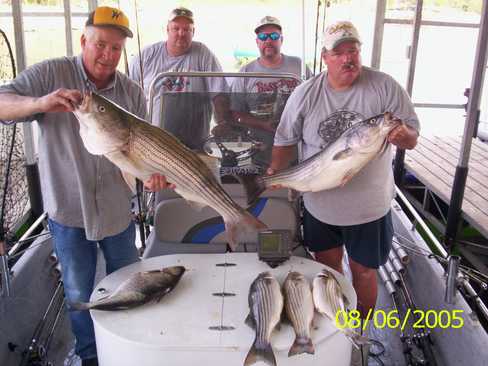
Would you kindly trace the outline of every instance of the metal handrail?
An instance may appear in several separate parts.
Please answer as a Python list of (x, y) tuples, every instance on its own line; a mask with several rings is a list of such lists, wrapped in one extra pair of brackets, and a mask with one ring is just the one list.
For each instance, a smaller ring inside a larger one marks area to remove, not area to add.
[(183, 76), (194, 77), (244, 77), (249, 78), (253, 77), (258, 78), (287, 78), (291, 79), (296, 80), (300, 83), (302, 80), (292, 73), (273, 73), (251, 72), (219, 72), (197, 71), (188, 71), (186, 72), (163, 72), (156, 75), (151, 82), (149, 88), (148, 98), (149, 102), (148, 111), (149, 120), (152, 121), (152, 113), (153, 107), (154, 91), (156, 83), (165, 77)]
[[(421, 226), (429, 238), (435, 246), (443, 258), (447, 261), (448, 257), (448, 253), (447, 252), (439, 241), (434, 235), (424, 221), (399, 188), (395, 186), (397, 195), (400, 197), (405, 206), (408, 210), (414, 217)], [(467, 292), (474, 300), (479, 309), (483, 314), (483, 315), (488, 320), (488, 308), (479, 297), (476, 292), (471, 285), (467, 277), (460, 272), (457, 276), (458, 280), (464, 287)]]

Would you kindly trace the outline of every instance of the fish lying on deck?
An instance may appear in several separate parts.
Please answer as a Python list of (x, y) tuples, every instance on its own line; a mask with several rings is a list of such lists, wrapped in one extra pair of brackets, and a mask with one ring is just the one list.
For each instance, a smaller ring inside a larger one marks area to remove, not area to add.
[(169, 182), (176, 184), (175, 192), (198, 207), (209, 205), (221, 215), (224, 221), (228, 242), (233, 250), (237, 247), (240, 235), (245, 231), (255, 231), (266, 229), (265, 225), (233, 201), (218, 182), (215, 176), (199, 156), (185, 146), (171, 134), (140, 119), (109, 100), (95, 93), (86, 93), (81, 104), (73, 111), (80, 124), (80, 134), (87, 151), (95, 155), (103, 155), (120, 168), (129, 186), (135, 190), (135, 176), (145, 182), (152, 174), (157, 173), (166, 176)]
[(77, 310), (85, 310), (90, 309), (114, 311), (115, 310), (124, 310), (136, 307), (152, 301), (160, 301), (162, 297), (175, 288), (185, 271), (184, 266), (174, 266), (161, 269), (135, 273), (117, 287), (111, 295), (93, 302), (85, 303), (71, 303), (70, 308)]
[(245, 187), (249, 204), (253, 203), (263, 191), (272, 186), (277, 185), (303, 192), (309, 191), (314, 192), (335, 188), (344, 185), (376, 156), (385, 150), (388, 144), (387, 137), (390, 131), (400, 125), (400, 121), (387, 112), (383, 115), (379, 115), (359, 122), (344, 131), (340, 137), (320, 152), (303, 161), (297, 165), (283, 170), (269, 176), (239, 177)]
[(263, 272), (257, 276), (250, 287), (248, 299), (249, 302), (250, 312), (245, 322), (255, 329), (256, 335), (253, 344), (244, 361), (244, 366), (249, 366), (261, 361), (269, 365), (276, 366), (276, 359), (270, 343), (271, 334), (275, 327), (279, 324), (283, 305), (283, 298), (279, 284), (275, 277), (268, 272)]
[[(341, 288), (336, 278), (330, 271), (324, 269), (317, 274), (313, 281), (313, 288), (312, 292), (314, 305), (317, 312), (328, 318), (337, 329), (336, 317), (339, 319), (339, 324), (345, 324), (343, 317), (345, 312), (347, 311), (344, 301), (344, 296)], [(354, 346), (358, 348), (362, 345), (368, 344), (369, 342), (367, 338), (348, 328), (337, 328), (352, 342)]]
[(314, 354), (314, 346), (311, 339), (311, 332), (312, 322), (314, 315), (314, 308), (311, 287), (304, 275), (298, 272), (290, 272), (285, 279), (283, 286), (283, 291), (286, 314), (293, 326), (296, 336), (295, 340), (289, 351), (288, 356), (304, 353)]

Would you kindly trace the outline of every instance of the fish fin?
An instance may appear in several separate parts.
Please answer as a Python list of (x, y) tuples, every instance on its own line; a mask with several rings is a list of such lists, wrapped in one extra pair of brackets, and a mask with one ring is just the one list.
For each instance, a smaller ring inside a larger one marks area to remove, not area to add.
[(187, 202), (191, 208), (197, 211), (201, 211), (203, 208), (207, 206), (206, 204), (199, 202), (195, 201), (191, 201), (187, 200)]
[(354, 170), (349, 170), (342, 179), (341, 182), (340, 187), (344, 187), (344, 185), (348, 183), (354, 176), (356, 172), (352, 171)]
[(136, 178), (131, 174), (125, 171), (121, 171), (122, 175), (123, 178), (126, 183), (134, 194), (136, 193)]
[(242, 175), (237, 175), (235, 176), (238, 180), (243, 186), (246, 196), (247, 200), (247, 204), (250, 205), (256, 202), (259, 197), (266, 189), (266, 185), (263, 177), (255, 174), (244, 174)]
[(256, 231), (266, 230), (267, 226), (255, 217), (248, 212), (243, 210), (241, 215), (237, 221), (233, 220), (224, 219), (228, 242), (232, 250), (235, 251), (239, 243), (239, 239), (244, 232), (249, 231)]
[(306, 353), (310, 354), (314, 354), (314, 346), (310, 337), (298, 337), (297, 335), (294, 342), (289, 351), (288, 356), (289, 357), (299, 354)]
[(343, 150), (338, 152), (333, 156), (332, 160), (340, 160), (345, 159), (351, 156), (352, 156), (353, 151), (351, 148), (347, 148)]
[(220, 181), (220, 163), (218, 158), (202, 153), (197, 153), (197, 155), (205, 164), (210, 170), (217, 179), (217, 181)]
[(342, 329), (342, 330), (345, 335), (357, 349), (361, 349), (359, 348), (364, 345), (371, 344), (371, 343), (367, 337), (363, 336), (356, 332), (350, 329), (345, 328), (347, 329)]
[(257, 338), (254, 342), (248, 353), (244, 362), (244, 366), (249, 366), (261, 361), (268, 365), (272, 366), (276, 366), (276, 359), (270, 344), (266, 344), (260, 345), (257, 344)]
[(199, 197), (195, 195), (188, 192), (185, 192), (181, 191), (177, 188), (175, 188), (175, 192), (184, 198), (188, 204), (191, 208), (197, 211), (201, 211), (201, 210), (208, 205), (202, 202), (201, 201), (201, 197)]
[(68, 306), (69, 309), (72, 310), (81, 311), (90, 309), (90, 303), (80, 302), (70, 302)]
[(245, 320), (245, 322), (250, 328), (255, 329), (256, 327), (255, 323), (254, 318), (251, 313), (250, 311)]

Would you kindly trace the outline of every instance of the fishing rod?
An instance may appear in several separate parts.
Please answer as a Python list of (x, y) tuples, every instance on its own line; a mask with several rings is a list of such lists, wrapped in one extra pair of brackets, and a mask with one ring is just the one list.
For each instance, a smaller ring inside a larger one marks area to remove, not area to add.
[[(141, 256), (146, 248), (146, 239), (150, 233), (150, 227), (148, 221), (148, 209), (147, 200), (151, 198), (144, 192), (143, 182), (136, 178), (136, 187), (138, 207), (139, 212), (137, 216), (139, 227), (140, 236), (141, 242)], [(134, 8), (136, 24), (136, 29), (138, 50), (138, 54), (140, 74), (140, 78), (139, 82), (142, 89), (144, 92), (144, 76), (141, 46), (140, 32), (137, 0), (134, 0)]]
[(316, 68), (317, 54), (318, 34), (319, 19), (320, 15), (320, 10), (321, 0), (317, 0), (316, 22), (315, 27), (315, 35), (314, 54), (313, 73), (315, 76)]
[[(425, 322), (423, 319), (415, 322), (415, 327), (411, 325), (409, 314), (417, 314), (419, 311), (407, 286), (404, 276), (405, 268), (401, 263), (395, 251), (392, 250), (385, 264), (380, 267), (379, 274), (392, 298), (395, 308), (399, 314), (399, 318), (408, 320), (402, 325), (400, 337), (403, 347), (403, 351), (408, 366), (418, 366), (422, 365), (437, 366), (437, 362), (432, 349), (433, 344), (430, 332), (426, 331)], [(399, 289), (402, 296), (404, 306), (402, 307), (396, 298), (397, 294), (395, 286)], [(411, 331), (411, 335), (404, 331), (403, 327), (408, 325)], [(420, 356), (416, 355), (420, 352)], [(400, 309), (407, 309), (402, 311)]]
[[(57, 325), (63, 309), (64, 303), (64, 298), (63, 283), (59, 280), (56, 288), (44, 313), (37, 325), (27, 347), (22, 353), (22, 358), (19, 366), (42, 366), (51, 364), (47, 360), (47, 351), (50, 345), (54, 331)], [(56, 314), (53, 325), (51, 325), (49, 333), (46, 340), (42, 343), (42, 336), (50, 315), (52, 313)], [(12, 344), (10, 348), (16, 348)], [(49, 343), (45, 342), (49, 339)]]
[[(12, 134), (7, 160), (5, 175), (3, 179), (4, 184), (0, 209), (0, 260), (1, 264), (0, 281), (0, 290), (2, 295), (11, 296), (11, 286), (10, 271), (8, 261), (8, 245), (7, 241), (8, 239), (6, 234), (7, 230), (5, 223), (5, 210), (6, 206), (12, 160), (13, 153), (16, 139), (16, 131), (17, 125), (11, 121), (2, 122), (2, 124), (9, 125), (13, 124), (12, 127)], [(1, 78), (6, 80), (8, 76), (12, 79), (16, 78), (16, 69), (12, 49), (9, 41), (4, 31), (0, 29), (1, 48), (3, 53), (8, 54), (7, 60), (8, 59), (11, 66), (6, 65), (4, 66), (2, 60)]]
[[(326, 10), (330, 5), (329, 1), (327, 0), (325, 0), (323, 18), (322, 31), (322, 35), (324, 34), (326, 26), (325, 27), (326, 21)], [(323, 59), (322, 56), (322, 49), (321, 51), (321, 55), (319, 65), (319, 74), (322, 70)]]

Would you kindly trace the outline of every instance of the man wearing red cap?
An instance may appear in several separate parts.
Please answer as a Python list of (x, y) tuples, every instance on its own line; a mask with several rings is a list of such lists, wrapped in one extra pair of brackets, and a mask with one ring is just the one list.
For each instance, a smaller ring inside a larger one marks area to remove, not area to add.
[[(116, 70), (127, 37), (132, 37), (128, 19), (124, 13), (117, 9), (109, 7), (99, 7), (90, 14), (81, 38), (81, 55), (51, 59), (31, 66), (10, 83), (0, 87), (0, 120), (30, 121), (37, 120), (40, 128), (39, 162), (44, 208), (49, 216), (49, 226), (57, 256), (61, 265), (65, 295), (68, 304), (74, 302), (88, 302), (93, 289), (97, 259), (97, 243), (103, 252), (106, 264), (106, 272), (109, 273), (138, 260), (138, 254), (135, 244), (135, 228), (131, 216), (131, 193), (118, 168), (104, 157), (92, 155), (85, 149), (79, 133), (79, 124), (72, 113), (74, 106), (82, 100), (82, 90), (92, 90), (110, 99), (141, 118), (145, 118), (146, 106), (144, 94), (137, 84)], [(98, 365), (93, 324), (88, 311), (68, 310), (76, 341), (75, 352), (82, 360), (82, 366)]]
[[(419, 122), (412, 103), (404, 89), (391, 77), (381, 72), (361, 65), (360, 48), (361, 42), (357, 29), (349, 21), (339, 21), (327, 27), (324, 34), (322, 54), (327, 70), (298, 86), (288, 100), (276, 133), (269, 173), (282, 169), (289, 163), (294, 147), (301, 141), (301, 159), (306, 159), (322, 150), (339, 137), (347, 128), (360, 121), (385, 112), (390, 112), (404, 123), (389, 133), (388, 142), (402, 149), (413, 149), (417, 143)], [(393, 231), (390, 209), (395, 190), (392, 171), (391, 145), (342, 187), (318, 192), (306, 192), (303, 196), (305, 209), (303, 223), (305, 245), (314, 253), (316, 260), (342, 272), (344, 246), (348, 254), (349, 263), (358, 300), (358, 308), (364, 318), (375, 306), (377, 294), (376, 269), (386, 262), (391, 246)], [(353, 353), (354, 364), (367, 364), (367, 353)]]

